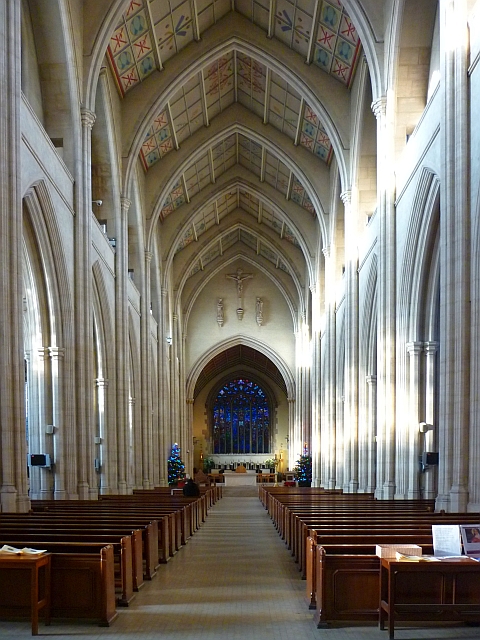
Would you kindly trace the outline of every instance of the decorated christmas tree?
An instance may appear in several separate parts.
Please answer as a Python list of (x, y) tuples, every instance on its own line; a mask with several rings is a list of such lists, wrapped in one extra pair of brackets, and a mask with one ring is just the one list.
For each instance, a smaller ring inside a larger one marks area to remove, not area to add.
[(303, 454), (299, 458), (294, 469), (295, 477), (298, 482), (299, 486), (311, 486), (312, 476), (312, 457), (308, 454), (308, 450), (305, 444)]
[(180, 453), (180, 448), (178, 444), (174, 443), (171, 450), (171, 454), (168, 460), (168, 481), (169, 485), (172, 485), (185, 478), (185, 467), (182, 461)]

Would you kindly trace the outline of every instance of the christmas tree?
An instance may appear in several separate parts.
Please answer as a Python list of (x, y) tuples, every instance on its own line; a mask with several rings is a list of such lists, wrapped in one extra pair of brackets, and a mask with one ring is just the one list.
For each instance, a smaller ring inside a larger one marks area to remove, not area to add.
[(305, 444), (303, 455), (297, 460), (296, 466), (294, 469), (296, 478), (300, 486), (310, 486), (312, 479), (312, 457), (308, 454), (308, 450)]
[(176, 484), (178, 481), (183, 479), (185, 475), (185, 468), (184, 464), (181, 459), (180, 452), (180, 448), (177, 443), (174, 443), (171, 450), (171, 454), (168, 460), (168, 481), (169, 485)]

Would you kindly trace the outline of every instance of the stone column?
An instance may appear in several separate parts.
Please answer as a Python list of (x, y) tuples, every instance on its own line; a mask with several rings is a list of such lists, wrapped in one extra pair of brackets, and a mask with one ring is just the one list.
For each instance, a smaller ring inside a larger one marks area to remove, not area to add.
[(187, 427), (187, 434), (189, 434), (188, 447), (191, 452), (188, 458), (188, 467), (189, 473), (193, 473), (194, 459), (193, 429), (193, 414), (194, 398), (185, 398), (186, 412), (185, 420)]
[(64, 370), (65, 348), (49, 347), (49, 352), (51, 364), (52, 422), (55, 432), (51, 435), (53, 456), (55, 463), (54, 471), (55, 475), (54, 490), (54, 499), (59, 500), (69, 498), (66, 488), (66, 474), (68, 466), (68, 459), (65, 459), (66, 448), (65, 409), (65, 401), (63, 392), (64, 376)]
[(376, 433), (377, 429), (376, 425), (377, 409), (377, 379), (375, 375), (371, 375), (366, 377), (368, 393), (367, 404), (367, 450), (366, 454), (367, 458), (367, 482), (365, 488), (365, 493), (374, 493), (376, 488), (376, 466), (377, 446)]
[(153, 255), (150, 251), (145, 251), (145, 276), (142, 288), (141, 311), (141, 421), (142, 443), (142, 465), (143, 471), (142, 478), (142, 485), (144, 489), (150, 489), (152, 486), (151, 482), (153, 465), (152, 411), (151, 388), (151, 359), (150, 354), (151, 342), (150, 337), (151, 315), (150, 310), (151, 288), (151, 262)]
[(443, 284), (440, 305), (440, 333), (442, 340), (440, 359), (439, 453), (440, 457), (437, 509), (455, 512), (466, 510), (468, 499), (469, 422), (470, 346), (470, 264), (469, 241), (470, 237), (469, 210), (469, 139), (468, 135), (469, 107), (467, 0), (445, 0), (439, 3), (440, 18), (441, 86), (442, 92), (441, 135), (443, 169), (440, 204), (440, 278)]
[(22, 216), (20, 159), (21, 131), (20, 125), (21, 93), (21, 3), (16, 0), (4, 0), (0, 6), (0, 29), (3, 54), (0, 59), (0, 263), (2, 276), (0, 280), (0, 334), (2, 338), (2, 347), (0, 351), (0, 369), (3, 373), (0, 385), (0, 436), (1, 440), (0, 485), (0, 507), (3, 512), (27, 511), (29, 507), (26, 460), (24, 372), (22, 269)]
[(393, 499), (395, 491), (395, 381), (396, 289), (395, 277), (396, 273), (394, 183), (394, 152), (393, 148), (394, 134), (393, 116), (394, 106), (391, 101), (387, 104), (387, 98), (382, 98), (372, 103), (372, 109), (377, 119), (377, 215), (379, 223), (378, 248), (378, 356), (377, 377), (378, 388), (377, 477), (376, 498)]
[[(110, 489), (116, 485), (115, 477), (117, 472), (117, 457), (115, 448), (110, 441), (110, 434), (106, 417), (109, 413), (101, 410), (99, 410), (95, 447), (95, 459), (99, 460), (101, 465), (99, 489), (99, 494), (108, 494), (112, 492)], [(105, 409), (106, 405), (106, 396), (109, 385), (109, 381), (104, 378), (98, 378), (96, 381), (99, 407)]]
[(321, 480), (321, 413), (321, 343), (320, 320), (320, 302), (317, 284), (312, 284), (310, 288), (312, 295), (312, 354), (311, 387), (312, 412), (311, 421), (311, 444), (312, 466), (312, 486), (321, 486)]
[(170, 411), (169, 370), (169, 352), (170, 348), (166, 340), (168, 328), (167, 317), (167, 296), (168, 292), (166, 288), (162, 288), (161, 295), (162, 295), (158, 347), (159, 375), (159, 395), (160, 401), (159, 414), (159, 431), (158, 435), (159, 441), (159, 468), (160, 486), (168, 486), (168, 474), (167, 463), (170, 439), (169, 429), (170, 419)]
[(129, 436), (127, 454), (127, 492), (132, 493), (133, 489), (142, 488), (143, 468), (142, 462), (143, 460), (142, 434), (139, 428), (139, 420), (137, 420), (137, 405), (135, 396), (129, 396)]
[(358, 374), (359, 352), (358, 333), (359, 329), (358, 314), (359, 295), (358, 290), (358, 267), (357, 226), (351, 203), (351, 191), (343, 191), (340, 197), (344, 203), (345, 217), (345, 376), (345, 405), (344, 436), (345, 440), (344, 457), (345, 474), (343, 487), (345, 492), (355, 493), (358, 489)]
[(127, 198), (122, 196), (120, 200), (120, 216), (117, 224), (115, 256), (115, 297), (116, 363), (116, 436), (118, 467), (117, 491), (121, 494), (127, 494), (127, 461), (128, 439), (129, 384), (128, 375), (129, 364), (128, 305), (128, 213), (132, 202)]
[(324, 389), (324, 399), (322, 429), (322, 464), (324, 468), (322, 475), (322, 484), (325, 488), (334, 489), (336, 484), (336, 401), (335, 393), (336, 383), (336, 342), (335, 283), (336, 246), (332, 244), (323, 248), (325, 263), (325, 325), (322, 340), (322, 349), (324, 353), (324, 378), (326, 385)]
[(296, 403), (294, 397), (287, 397), (289, 419), (288, 442), (288, 452), (289, 470), (293, 469), (297, 460), (293, 445), (295, 439), (296, 429)]
[(46, 428), (47, 424), (54, 424), (52, 418), (53, 414), (52, 401), (52, 381), (51, 354), (49, 348), (40, 348), (38, 351), (39, 360), (41, 364), (38, 380), (39, 387), (39, 396), (41, 396), (41, 401), (39, 406), (40, 412), (39, 438), (40, 442), (40, 447), (39, 452), (49, 454), (54, 465), (52, 469), (41, 469), (40, 496), (43, 499), (53, 499), (54, 479), (54, 470), (56, 474), (56, 458), (51, 439), (51, 435), (46, 433)]
[[(32, 406), (37, 406), (38, 423), (36, 425), (30, 424), (31, 429), (30, 453), (46, 453), (52, 456), (53, 452), (50, 446), (47, 446), (45, 427), (49, 418), (48, 403), (49, 384), (48, 386), (49, 368), (48, 348), (41, 347), (36, 350), (36, 356), (34, 363), (36, 364), (37, 370), (35, 377), (36, 388), (35, 399), (32, 398)], [(30, 493), (32, 499), (52, 499), (51, 484), (51, 471), (44, 468), (30, 468)]]
[(89, 499), (97, 496), (94, 466), (94, 418), (93, 395), (93, 324), (91, 258), (91, 207), (92, 203), (91, 174), (91, 133), (96, 117), (94, 113), (87, 109), (81, 109), (82, 134), (81, 181), (78, 187), (79, 203), (75, 218), (75, 249), (74, 254), (75, 300), (75, 337), (76, 405), (77, 413), (76, 426), (77, 479), (78, 495), (80, 499)]
[(407, 445), (408, 447), (408, 455), (401, 461), (407, 470), (408, 481), (407, 496), (408, 499), (417, 499), (420, 497), (419, 482), (419, 465), (420, 447), (419, 426), (421, 419), (420, 409), (421, 371), (421, 355), (423, 352), (423, 342), (409, 342), (406, 346), (409, 357), (409, 380), (408, 384), (409, 406), (407, 425), (408, 433)]
[[(433, 429), (424, 434), (424, 446), (426, 451), (438, 451), (438, 420), (435, 410), (435, 396), (437, 372), (437, 361), (436, 356), (439, 346), (437, 342), (424, 342), (424, 350), (426, 358), (425, 387), (425, 422), (433, 426)], [(437, 480), (438, 468), (431, 467), (424, 478), (423, 495), (422, 497), (426, 499), (435, 499), (437, 495)]]
[(179, 371), (178, 360), (178, 316), (175, 312), (172, 317), (173, 321), (171, 357), (171, 365), (170, 369), (171, 373), (170, 381), (171, 387), (171, 406), (172, 416), (171, 420), (172, 432), (172, 444), (176, 442), (180, 445), (182, 460), (184, 459), (183, 443), (181, 437), (180, 413), (179, 404), (179, 384), (178, 375)]

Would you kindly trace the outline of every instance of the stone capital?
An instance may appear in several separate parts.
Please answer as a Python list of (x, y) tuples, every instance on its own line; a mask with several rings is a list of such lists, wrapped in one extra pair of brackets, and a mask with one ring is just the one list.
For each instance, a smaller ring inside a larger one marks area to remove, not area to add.
[(330, 245), (327, 245), (322, 248), (322, 252), (325, 258), (329, 258), (331, 254), (331, 249)]
[(150, 264), (153, 257), (153, 253), (150, 251), (146, 250), (145, 253), (145, 259), (147, 264)]
[(53, 360), (59, 360), (64, 358), (65, 356), (65, 350), (64, 348), (56, 347), (49, 347), (48, 349), (50, 357)]
[(121, 196), (120, 199), (121, 206), (122, 212), (127, 213), (132, 203), (130, 199), (124, 196)]
[(350, 189), (343, 191), (340, 195), (340, 197), (345, 207), (349, 206), (351, 205), (352, 191)]
[(104, 387), (104, 388), (108, 387), (109, 383), (109, 380), (104, 378), (98, 378), (95, 380), (97, 387)]
[(377, 376), (375, 375), (367, 375), (366, 377), (366, 381), (369, 386), (376, 386), (377, 382)]
[(186, 400), (186, 404), (191, 405), (193, 405), (195, 401), (194, 398), (187, 398)]
[(386, 115), (386, 109), (387, 101), (386, 96), (383, 96), (371, 103), (371, 107), (372, 111), (377, 119), (377, 120)]
[(40, 360), (46, 360), (49, 354), (49, 348), (47, 347), (40, 347), (37, 349), (37, 353)]
[(436, 353), (438, 351), (439, 347), (439, 343), (434, 341), (429, 341), (431, 342), (425, 342), (424, 345), (424, 349), (426, 354), (428, 355), (432, 355)]
[(96, 119), (96, 117), (95, 113), (88, 109), (82, 108), (81, 111), (81, 118), (82, 126), (87, 128), (91, 130), (92, 129)]
[(424, 343), (422, 342), (410, 342), (406, 344), (406, 349), (408, 354), (411, 355), (415, 355), (423, 352), (424, 347)]

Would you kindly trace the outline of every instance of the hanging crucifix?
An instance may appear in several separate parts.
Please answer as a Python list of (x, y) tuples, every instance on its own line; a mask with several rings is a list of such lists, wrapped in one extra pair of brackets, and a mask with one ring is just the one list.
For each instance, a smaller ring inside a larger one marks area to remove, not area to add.
[(234, 280), (237, 284), (237, 296), (238, 300), (237, 305), (237, 311), (236, 309), (238, 319), (242, 320), (244, 312), (242, 305), (243, 288), (243, 284), (244, 280), (250, 279), (254, 277), (252, 273), (244, 273), (242, 269), (238, 268), (235, 274), (226, 274), (226, 278)]

